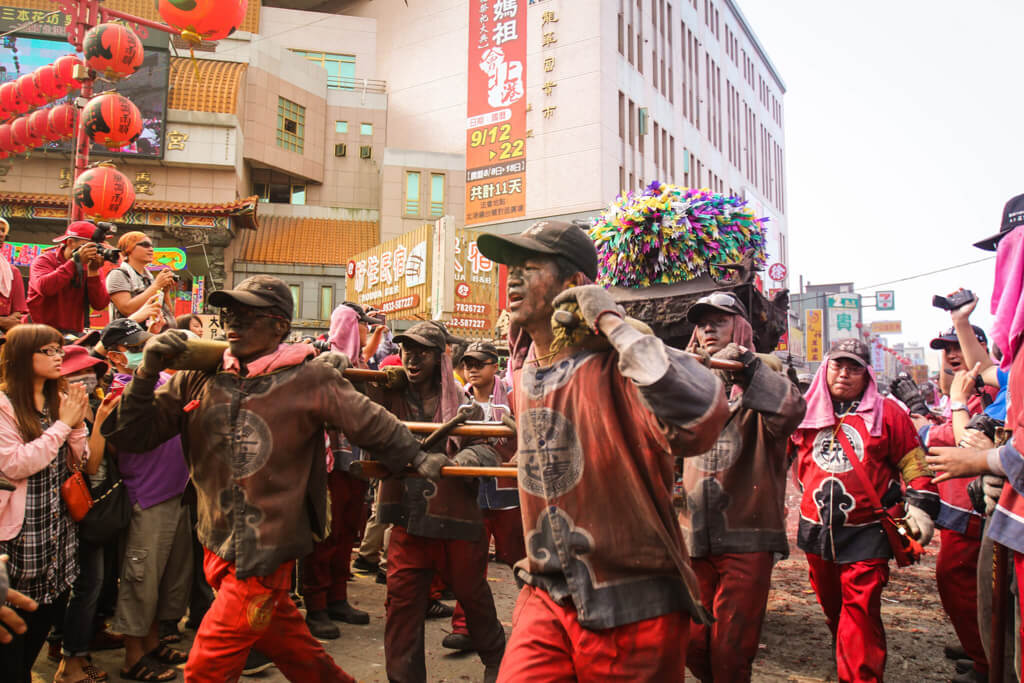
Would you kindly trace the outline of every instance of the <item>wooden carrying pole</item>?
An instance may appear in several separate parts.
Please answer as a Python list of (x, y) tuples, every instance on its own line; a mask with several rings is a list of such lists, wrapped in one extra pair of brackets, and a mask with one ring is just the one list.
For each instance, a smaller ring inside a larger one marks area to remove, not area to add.
[[(441, 469), (442, 477), (450, 478), (454, 477), (459, 478), (490, 477), (517, 478), (517, 468), (512, 466), (500, 467), (478, 467), (446, 466)], [(351, 463), (349, 472), (354, 476), (365, 479), (382, 479), (394, 476), (405, 477), (417, 477), (421, 476), (413, 469), (407, 469), (395, 476), (384, 464), (377, 461), (360, 460)]]

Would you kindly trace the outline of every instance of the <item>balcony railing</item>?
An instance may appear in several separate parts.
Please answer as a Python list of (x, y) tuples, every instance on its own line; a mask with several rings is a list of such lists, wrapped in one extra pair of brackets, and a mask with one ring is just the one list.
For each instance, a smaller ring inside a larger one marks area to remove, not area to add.
[(328, 76), (327, 86), (329, 89), (353, 91), (367, 93), (386, 93), (386, 81), (373, 79), (359, 78)]

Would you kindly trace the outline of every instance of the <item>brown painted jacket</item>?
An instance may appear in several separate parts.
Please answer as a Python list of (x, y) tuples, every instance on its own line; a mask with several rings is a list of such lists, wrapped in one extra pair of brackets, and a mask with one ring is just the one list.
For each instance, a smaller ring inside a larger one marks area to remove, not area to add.
[(788, 465), (787, 446), (789, 437), (802, 420), (807, 406), (797, 387), (784, 375), (761, 363), (754, 372), (749, 384), (740, 396), (730, 401), (730, 416), (714, 447), (706, 454), (683, 461), (683, 480), (686, 493), (686, 507), (680, 514), (680, 521), (691, 557), (699, 558), (726, 553), (777, 552), (788, 556), (788, 544), (785, 529), (785, 494)]
[(125, 391), (115, 420), (108, 420), (103, 431), (117, 447), (145, 452), (180, 432), (193, 483), (198, 491), (198, 536), (205, 548), (235, 565), (239, 578), (270, 575), (284, 562), (306, 555), (313, 550), (314, 534), (322, 535), (327, 529), (325, 428), (338, 428), (353, 444), (373, 451), (392, 471), (398, 472), (418, 454), (418, 442), (396, 418), (355, 390), (351, 384), (325, 363), (304, 362), (246, 378), (232, 372), (181, 371), (154, 393), (155, 380), (136, 376)]

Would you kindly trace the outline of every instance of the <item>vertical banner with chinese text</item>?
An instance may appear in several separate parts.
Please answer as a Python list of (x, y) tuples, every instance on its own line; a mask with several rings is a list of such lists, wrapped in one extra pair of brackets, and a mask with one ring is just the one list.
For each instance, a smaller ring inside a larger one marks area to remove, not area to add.
[(821, 362), (823, 358), (823, 330), (822, 309), (806, 309), (806, 322), (805, 326), (806, 332), (805, 345), (806, 343), (806, 360), (809, 362)]
[(526, 54), (527, 0), (470, 0), (466, 172), (466, 226), (525, 216)]

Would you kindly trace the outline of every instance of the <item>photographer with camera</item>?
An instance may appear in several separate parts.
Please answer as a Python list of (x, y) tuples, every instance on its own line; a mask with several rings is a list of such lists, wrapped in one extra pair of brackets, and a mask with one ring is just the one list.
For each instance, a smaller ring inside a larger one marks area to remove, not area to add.
[(70, 224), (63, 235), (53, 240), (59, 246), (43, 251), (32, 263), (29, 282), (28, 307), (33, 323), (50, 325), (63, 333), (80, 334), (88, 325), (88, 308), (102, 310), (109, 302), (109, 295), (99, 274), (104, 261), (118, 262), (120, 252), (102, 244), (110, 229), (87, 221), (75, 221)]
[(154, 261), (154, 246), (151, 239), (142, 232), (132, 231), (121, 236), (117, 244), (124, 259), (119, 267), (109, 272), (106, 279), (106, 286), (111, 302), (111, 320), (127, 317), (138, 310), (152, 297), (162, 293), (162, 317), (167, 328), (175, 328), (175, 319), (169, 295), (177, 286), (178, 278), (173, 270), (165, 269), (158, 271), (155, 276), (146, 268)]

